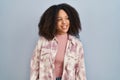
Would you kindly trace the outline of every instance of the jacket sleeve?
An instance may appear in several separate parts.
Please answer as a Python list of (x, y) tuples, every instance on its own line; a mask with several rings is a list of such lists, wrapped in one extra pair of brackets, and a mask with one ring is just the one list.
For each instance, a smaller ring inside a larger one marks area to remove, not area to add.
[(85, 68), (84, 55), (83, 47), (81, 47), (83, 46), (79, 47), (79, 52), (78, 50), (79, 54), (78, 61), (76, 68), (76, 73), (75, 71), (76, 75), (76, 80), (86, 80), (86, 75)]
[(39, 57), (40, 59), (40, 54), (41, 42), (38, 41), (38, 42), (34, 50), (34, 52), (31, 59), (30, 68), (31, 69), (30, 74), (30, 80), (38, 80), (39, 78), (39, 62), (40, 64), (39, 59), (40, 61)]

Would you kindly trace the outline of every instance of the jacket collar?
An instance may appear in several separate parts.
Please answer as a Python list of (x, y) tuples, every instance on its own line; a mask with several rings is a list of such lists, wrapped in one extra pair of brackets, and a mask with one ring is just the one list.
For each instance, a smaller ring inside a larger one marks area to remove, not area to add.
[(71, 42), (74, 46), (76, 41), (75, 40), (76, 37), (71, 35), (68, 35), (68, 40), (71, 41)]

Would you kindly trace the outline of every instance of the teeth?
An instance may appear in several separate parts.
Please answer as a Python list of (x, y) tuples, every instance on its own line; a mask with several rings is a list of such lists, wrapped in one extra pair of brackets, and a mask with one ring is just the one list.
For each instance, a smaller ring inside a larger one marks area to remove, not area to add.
[(67, 28), (67, 26), (63, 26), (63, 28)]

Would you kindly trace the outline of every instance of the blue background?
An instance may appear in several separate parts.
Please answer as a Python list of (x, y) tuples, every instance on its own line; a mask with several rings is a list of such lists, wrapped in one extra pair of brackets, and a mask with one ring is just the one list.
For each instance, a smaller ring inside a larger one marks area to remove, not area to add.
[(0, 80), (29, 80), (30, 70), (30, 59), (35, 46), (38, 39), (39, 38), (38, 33), (38, 27), (37, 27), (41, 14), (50, 6), (54, 4), (56, 4), (64, 2), (68, 3), (74, 7), (76, 8), (79, 13), (82, 24), (82, 28), (83, 28), (82, 32), (80, 33), (82, 42), (84, 46), (85, 56), (86, 73), (87, 77), (88, 80), (120, 80), (120, 28), (120, 0), (42, 0), (0, 0)]

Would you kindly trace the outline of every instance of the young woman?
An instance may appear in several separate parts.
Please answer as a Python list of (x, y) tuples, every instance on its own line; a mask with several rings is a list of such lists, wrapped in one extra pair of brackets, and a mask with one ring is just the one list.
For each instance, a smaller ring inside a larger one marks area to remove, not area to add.
[(39, 23), (39, 33), (40, 39), (39, 39), (33, 54), (31, 61), (31, 73), (30, 80), (86, 80), (85, 70), (84, 59), (84, 55), (83, 48), (82, 44), (79, 39), (79, 33), (81, 29), (81, 25), (78, 13), (77, 12), (73, 7), (67, 4), (63, 3), (63, 4), (54, 5), (48, 8), (43, 14)]

